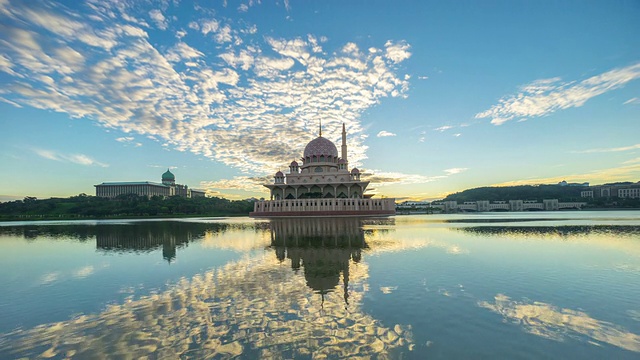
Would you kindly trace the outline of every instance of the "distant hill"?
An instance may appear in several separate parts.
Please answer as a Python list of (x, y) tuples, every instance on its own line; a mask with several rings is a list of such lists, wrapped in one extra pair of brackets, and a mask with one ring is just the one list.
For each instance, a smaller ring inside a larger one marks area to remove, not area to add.
[(587, 187), (580, 186), (540, 185), (523, 185), (519, 186), (491, 187), (482, 187), (464, 190), (447, 196), (443, 201), (458, 201), (456, 202), (487, 200), (491, 201), (510, 200), (536, 200), (541, 201), (544, 199), (558, 199), (562, 201), (577, 200), (581, 199), (580, 192), (587, 189)]

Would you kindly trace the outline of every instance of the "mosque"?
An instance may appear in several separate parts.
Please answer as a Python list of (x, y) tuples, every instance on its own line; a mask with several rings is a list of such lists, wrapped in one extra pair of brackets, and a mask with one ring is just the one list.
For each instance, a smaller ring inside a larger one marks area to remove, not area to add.
[(289, 166), (289, 171), (286, 175), (279, 171), (275, 174), (273, 183), (263, 185), (270, 190), (270, 200), (257, 201), (254, 206), (254, 211), (249, 215), (257, 217), (293, 216), (386, 216), (395, 214), (395, 199), (390, 198), (376, 199), (364, 194), (369, 182), (361, 180), (360, 171), (356, 168), (349, 170), (347, 155), (346, 131), (344, 123), (342, 129), (342, 140), (340, 157), (334, 143), (322, 136), (322, 129), (320, 124), (319, 135), (305, 146), (301, 165), (295, 160)]

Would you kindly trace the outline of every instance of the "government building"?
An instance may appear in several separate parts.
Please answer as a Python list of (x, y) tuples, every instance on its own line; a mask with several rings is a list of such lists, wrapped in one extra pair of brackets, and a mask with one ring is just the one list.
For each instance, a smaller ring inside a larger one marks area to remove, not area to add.
[(133, 194), (150, 198), (154, 196), (169, 197), (178, 195), (186, 198), (201, 197), (205, 197), (205, 192), (201, 190), (192, 189), (185, 185), (175, 183), (175, 175), (168, 170), (162, 176), (161, 183), (156, 183), (147, 181), (137, 182), (104, 182), (101, 184), (96, 185), (96, 197), (114, 198), (120, 195), (129, 194)]
[(273, 183), (265, 184), (270, 193), (270, 199), (257, 201), (254, 206), (254, 210), (250, 215), (255, 217), (302, 216), (386, 216), (395, 214), (395, 199), (390, 198), (376, 199), (364, 194), (369, 182), (361, 180), (360, 171), (356, 168), (349, 170), (347, 155), (346, 131), (343, 123), (342, 132), (342, 140), (340, 157), (334, 143), (322, 136), (322, 130), (320, 126), (319, 136), (306, 145), (300, 165), (296, 160), (289, 165), (289, 171), (286, 175), (280, 171), (275, 174)]

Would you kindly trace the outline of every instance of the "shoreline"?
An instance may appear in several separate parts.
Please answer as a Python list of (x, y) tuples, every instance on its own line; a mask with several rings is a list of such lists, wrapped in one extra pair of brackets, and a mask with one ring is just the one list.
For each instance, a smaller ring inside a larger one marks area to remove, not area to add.
[(133, 220), (156, 219), (187, 218), (202, 218), (225, 217), (247, 217), (250, 215), (248, 214), (212, 214), (176, 215), (168, 214), (153, 216), (121, 216), (99, 217), (86, 217), (88, 216), (81, 217), (59, 216), (33, 215), (24, 215), (16, 217), (0, 217), (0, 223), (5, 222), (30, 221), (62, 221), (85, 220), (120, 220), (129, 219)]

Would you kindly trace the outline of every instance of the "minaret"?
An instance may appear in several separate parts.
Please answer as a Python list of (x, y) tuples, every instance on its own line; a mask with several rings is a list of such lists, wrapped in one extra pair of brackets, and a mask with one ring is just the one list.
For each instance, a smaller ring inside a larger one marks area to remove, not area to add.
[(341, 155), (342, 159), (346, 162), (348, 162), (347, 157), (347, 153), (346, 134), (345, 125), (343, 122), (342, 133), (342, 138)]

